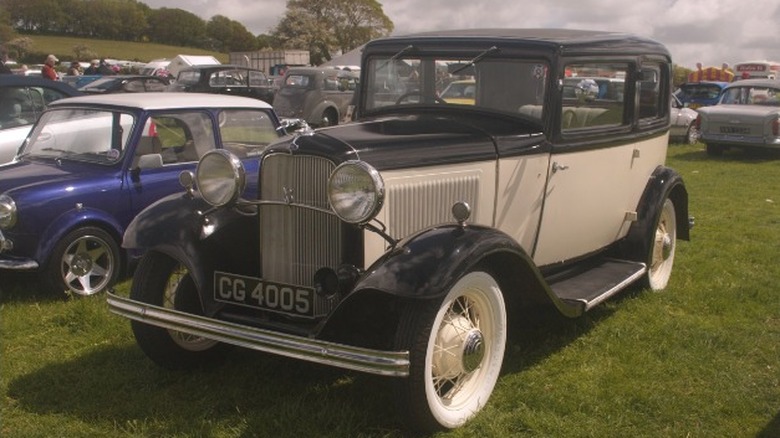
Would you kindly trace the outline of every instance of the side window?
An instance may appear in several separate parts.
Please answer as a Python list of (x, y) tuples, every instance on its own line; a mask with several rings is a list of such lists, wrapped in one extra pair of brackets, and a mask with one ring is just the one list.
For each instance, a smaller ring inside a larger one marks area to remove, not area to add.
[(32, 124), (36, 118), (36, 113), (33, 106), (30, 94), (23, 88), (8, 87), (0, 90), (0, 129), (5, 129)]
[(660, 64), (646, 64), (642, 66), (640, 80), (638, 84), (639, 92), (639, 119), (660, 118), (664, 117), (666, 99), (662, 97), (662, 73)]
[(166, 86), (164, 82), (154, 79), (147, 79), (145, 83), (145, 87), (146, 91), (154, 92), (158, 92), (165, 91)]
[[(188, 113), (166, 114), (153, 115), (151, 125), (147, 124), (143, 136), (157, 137), (160, 146), (155, 145), (161, 155), (165, 165), (171, 164), (195, 162), (208, 151), (215, 149), (214, 133), (211, 120), (207, 114), (199, 112), (192, 112)], [(140, 144), (145, 143), (143, 139)]]
[(220, 132), (224, 148), (241, 158), (260, 155), (268, 144), (277, 139), (279, 135), (271, 118), (267, 112), (260, 110), (224, 110), (219, 113), (219, 120)]
[(140, 79), (136, 80), (131, 80), (126, 83), (122, 87), (124, 91), (133, 93), (136, 92), (145, 92), (144, 85), (144, 81)]
[(626, 79), (629, 68), (627, 63), (595, 63), (591, 64), (571, 64), (566, 66), (566, 76), (563, 81), (562, 93), (561, 128), (562, 132), (583, 128), (606, 127), (619, 126), (625, 124), (626, 104)]
[(250, 86), (264, 86), (268, 84), (267, 78), (263, 73), (256, 71), (248, 71), (249, 83)]

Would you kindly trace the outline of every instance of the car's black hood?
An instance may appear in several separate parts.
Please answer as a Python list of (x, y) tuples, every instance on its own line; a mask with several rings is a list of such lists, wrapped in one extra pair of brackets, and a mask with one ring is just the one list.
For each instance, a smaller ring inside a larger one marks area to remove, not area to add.
[(327, 157), (339, 161), (359, 159), (370, 163), (379, 170), (401, 168), (424, 165), (434, 165), (495, 159), (497, 155), (497, 143), (503, 138), (529, 135), (541, 130), (537, 127), (515, 121), (484, 117), (454, 117), (439, 113), (377, 118), (317, 130), (311, 135), (301, 135), (289, 138), (269, 148), (269, 152), (289, 150)]

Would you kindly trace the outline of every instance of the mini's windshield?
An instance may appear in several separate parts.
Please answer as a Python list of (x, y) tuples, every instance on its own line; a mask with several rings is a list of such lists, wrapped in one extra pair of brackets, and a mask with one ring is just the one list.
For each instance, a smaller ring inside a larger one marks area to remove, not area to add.
[(127, 144), (135, 119), (133, 115), (114, 111), (79, 108), (64, 108), (48, 111), (43, 114), (22, 151), (22, 156), (58, 159), (67, 159), (112, 164), (119, 160)]
[(367, 80), (362, 89), (364, 93), (362, 103), (364, 110), (369, 111), (416, 105), (463, 105), (485, 110), (497, 111), (515, 114), (524, 113), (520, 107), (543, 106), (549, 69), (546, 63), (538, 60), (499, 59), (489, 48), (481, 58), (478, 53), (458, 57), (449, 56), (443, 57), (379, 56), (369, 58), (367, 64)]

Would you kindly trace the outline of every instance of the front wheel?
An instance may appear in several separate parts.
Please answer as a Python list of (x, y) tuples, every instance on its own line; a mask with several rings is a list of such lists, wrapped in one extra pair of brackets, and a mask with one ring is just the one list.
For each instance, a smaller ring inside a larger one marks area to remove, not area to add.
[(648, 258), (648, 271), (646, 277), (647, 286), (654, 290), (661, 290), (666, 287), (671, 276), (676, 248), (676, 214), (674, 204), (670, 198), (665, 200), (658, 218), (656, 222), (655, 232), (652, 236), (651, 249)]
[(402, 312), (396, 337), (397, 347), (410, 351), (410, 375), (398, 382), (397, 392), (399, 403), (410, 425), (415, 429), (435, 430), (459, 427), (484, 407), (498, 379), (503, 359), (507, 333), (507, 318), (504, 300), (498, 284), (488, 272), (472, 271), (457, 281), (444, 298), (422, 306), (417, 303), (412, 304)]
[[(195, 314), (202, 314), (201, 306), (195, 284), (187, 268), (175, 259), (161, 253), (152, 251), (145, 254), (138, 266), (133, 279), (130, 298), (145, 303)], [(218, 361), (223, 357), (229, 346), (210, 339), (184, 333), (174, 330), (157, 327), (133, 320), (131, 324), (134, 335), (139, 346), (146, 355), (160, 366), (171, 369), (188, 369)]]
[(700, 134), (694, 123), (691, 123), (686, 131), (685, 140), (687, 144), (692, 145), (697, 143), (700, 137)]
[(42, 278), (45, 287), (53, 292), (65, 292), (84, 296), (93, 295), (103, 291), (116, 282), (120, 273), (121, 257), (118, 245), (114, 238), (102, 229), (95, 227), (84, 227), (72, 231), (56, 244)]

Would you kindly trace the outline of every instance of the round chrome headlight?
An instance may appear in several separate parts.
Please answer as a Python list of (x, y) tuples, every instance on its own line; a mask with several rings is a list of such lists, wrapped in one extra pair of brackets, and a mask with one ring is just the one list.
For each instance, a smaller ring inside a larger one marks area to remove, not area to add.
[(17, 217), (17, 208), (15, 203), (11, 197), (3, 193), (0, 197), (0, 229), (7, 229), (12, 227), (16, 223)]
[(363, 224), (373, 219), (380, 210), (384, 200), (384, 184), (379, 172), (367, 163), (360, 161), (348, 161), (338, 166), (331, 174), (328, 183), (328, 197), (331, 208), (343, 221), (354, 224)]
[(244, 189), (246, 181), (245, 170), (241, 162), (237, 157), (225, 150), (213, 150), (206, 153), (199, 161), (196, 171), (196, 180), (198, 189), (205, 201), (211, 205), (219, 207), (236, 201)]

